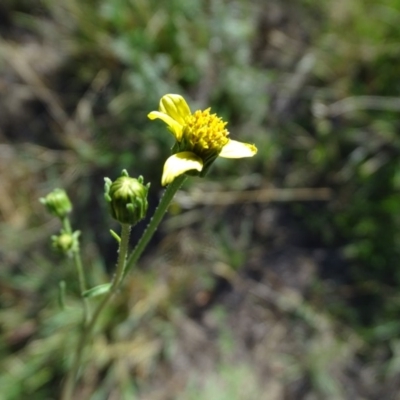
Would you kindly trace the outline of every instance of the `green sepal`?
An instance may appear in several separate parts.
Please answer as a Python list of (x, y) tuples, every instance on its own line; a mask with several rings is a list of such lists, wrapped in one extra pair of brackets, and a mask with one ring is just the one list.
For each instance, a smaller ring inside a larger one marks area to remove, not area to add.
[(102, 284), (94, 287), (83, 292), (82, 295), (85, 298), (89, 298), (94, 297), (105, 294), (105, 293), (109, 292), (109, 291), (111, 287), (111, 283), (106, 283), (108, 284)]

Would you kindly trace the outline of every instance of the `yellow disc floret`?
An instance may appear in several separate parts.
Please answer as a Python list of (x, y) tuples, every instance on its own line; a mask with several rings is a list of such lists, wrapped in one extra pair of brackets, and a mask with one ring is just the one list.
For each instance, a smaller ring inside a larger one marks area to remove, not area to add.
[(228, 136), (229, 133), (225, 127), (227, 123), (225, 122), (215, 114), (210, 114), (210, 108), (203, 111), (197, 110), (186, 118), (186, 123), (183, 131), (181, 148), (183, 148), (187, 151), (191, 151), (205, 160), (210, 157), (214, 158), (218, 156), (222, 149), (227, 143), (229, 141)]

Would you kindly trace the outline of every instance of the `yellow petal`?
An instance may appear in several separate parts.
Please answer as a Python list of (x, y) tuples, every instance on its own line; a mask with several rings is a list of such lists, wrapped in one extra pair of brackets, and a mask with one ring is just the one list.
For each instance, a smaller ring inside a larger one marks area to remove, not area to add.
[(178, 176), (190, 170), (194, 170), (201, 171), (203, 167), (203, 163), (202, 159), (195, 154), (191, 152), (180, 152), (169, 157), (164, 164), (164, 168), (162, 178), (162, 185), (164, 186), (170, 183)]
[(162, 112), (157, 111), (153, 111), (148, 114), (148, 118), (152, 120), (156, 119), (160, 119), (166, 123), (169, 126), (177, 141), (180, 141), (182, 136), (182, 130), (183, 128), (181, 124), (180, 124), (170, 116)]
[(230, 140), (223, 148), (219, 155), (220, 157), (227, 158), (237, 158), (252, 157), (257, 153), (257, 149), (254, 145), (240, 142), (234, 140)]
[(191, 115), (190, 109), (187, 103), (183, 97), (179, 95), (175, 94), (167, 94), (162, 97), (160, 101), (159, 110), (160, 111), (168, 115), (180, 124), (183, 125), (185, 124), (185, 118)]

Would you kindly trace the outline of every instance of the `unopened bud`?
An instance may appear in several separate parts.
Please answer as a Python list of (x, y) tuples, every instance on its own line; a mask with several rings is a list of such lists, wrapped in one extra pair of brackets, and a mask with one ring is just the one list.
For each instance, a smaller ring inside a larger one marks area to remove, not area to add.
[(44, 198), (40, 198), (40, 202), (45, 205), (48, 211), (53, 215), (62, 219), (66, 217), (68, 213), (72, 212), (72, 205), (65, 190), (61, 189), (55, 189)]
[(134, 225), (145, 217), (148, 207), (147, 195), (150, 184), (144, 185), (142, 175), (137, 179), (129, 177), (127, 170), (122, 170), (122, 176), (113, 182), (109, 179), (105, 177), (105, 198), (108, 203), (112, 217), (120, 223)]
[(61, 231), (60, 235), (55, 235), (51, 237), (52, 241), (52, 247), (56, 250), (62, 253), (67, 255), (72, 253), (78, 251), (79, 247), (79, 243), (78, 239), (81, 231), (76, 231), (72, 233), (68, 233), (64, 231)]

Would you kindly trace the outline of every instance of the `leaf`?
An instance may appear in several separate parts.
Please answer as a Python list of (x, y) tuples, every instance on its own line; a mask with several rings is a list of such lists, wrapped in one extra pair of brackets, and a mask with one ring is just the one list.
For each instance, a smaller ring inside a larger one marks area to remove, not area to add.
[(110, 232), (114, 239), (117, 239), (115, 240), (119, 243), (121, 242), (121, 238), (120, 237), (116, 232), (111, 229), (110, 228)]
[(108, 284), (102, 284), (94, 287), (83, 292), (82, 295), (85, 298), (95, 297), (106, 293), (109, 292), (109, 291), (111, 287), (111, 283), (106, 283)]

